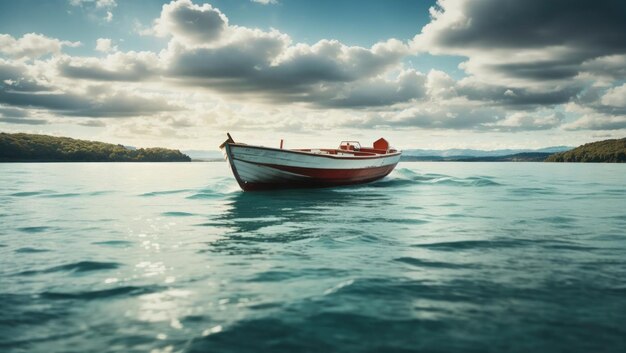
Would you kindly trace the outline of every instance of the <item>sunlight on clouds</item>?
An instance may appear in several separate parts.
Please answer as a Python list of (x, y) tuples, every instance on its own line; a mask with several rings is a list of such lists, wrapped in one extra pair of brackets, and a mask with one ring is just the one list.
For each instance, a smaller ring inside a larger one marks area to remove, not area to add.
[[(602, 12), (603, 6), (587, 11), (588, 4), (576, 4), (562, 9), (569, 17), (537, 0), (523, 2), (487, 0), (478, 3), (467, 0), (441, 0), (430, 10), (431, 20), (414, 38), (385, 39), (369, 47), (353, 46), (328, 38), (310, 44), (295, 42), (289, 34), (276, 29), (263, 30), (231, 23), (226, 13), (208, 3), (176, 0), (163, 5), (159, 15), (148, 29), (135, 19), (134, 33), (163, 40), (164, 48), (150, 51), (119, 50), (121, 39), (97, 38), (92, 56), (68, 55), (63, 49), (82, 44), (31, 32), (19, 37), (0, 33), (0, 124), (4, 127), (28, 126), (55, 129), (62, 124), (76, 127), (76, 131), (94, 131), (105, 137), (113, 136), (175, 146), (206, 147), (207, 139), (221, 139), (222, 131), (254, 132), (320, 138), (319, 130), (371, 137), (383, 130), (407, 144), (415, 144), (411, 136), (443, 133), (482, 136), (499, 133), (517, 138), (527, 131), (546, 139), (553, 134), (571, 134), (564, 137), (626, 129), (625, 55), (623, 42), (609, 31), (624, 27), (623, 19)], [(423, 72), (413, 69), (408, 60), (423, 54), (461, 56), (467, 58), (460, 66), (467, 76), (457, 80), (450, 73), (434, 69)], [(69, 4), (110, 21), (118, 4), (112, 0), (69, 0)], [(602, 18), (607, 25), (590, 34), (579, 31), (577, 21), (588, 11), (591, 22)], [(540, 14), (554, 23), (523, 14)], [(256, 1), (267, 5), (276, 1)]]
[(37, 58), (47, 54), (57, 54), (61, 53), (63, 47), (76, 47), (82, 44), (79, 42), (63, 41), (58, 39), (46, 37), (45, 35), (34, 33), (28, 33), (19, 38), (15, 38), (9, 35), (4, 34), (0, 34), (0, 54), (13, 58), (18, 59), (24, 58), (29, 59)]

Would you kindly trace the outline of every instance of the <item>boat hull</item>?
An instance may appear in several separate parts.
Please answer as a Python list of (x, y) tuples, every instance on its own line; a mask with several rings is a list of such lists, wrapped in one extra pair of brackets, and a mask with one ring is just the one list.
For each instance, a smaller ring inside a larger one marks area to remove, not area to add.
[(382, 178), (389, 174), (396, 166), (400, 158), (400, 152), (396, 153), (366, 157), (358, 157), (350, 154), (338, 155), (327, 155), (230, 143), (224, 145), (226, 157), (235, 177), (242, 189), (246, 191), (292, 188), (315, 188), (357, 184), (371, 182)]

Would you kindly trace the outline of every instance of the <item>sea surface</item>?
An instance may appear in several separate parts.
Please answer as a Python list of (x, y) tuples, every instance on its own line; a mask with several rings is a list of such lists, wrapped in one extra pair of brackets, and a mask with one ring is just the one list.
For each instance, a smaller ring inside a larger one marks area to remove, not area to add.
[(134, 163), (0, 164), (0, 352), (512, 352), (626, 352), (626, 165), (604, 164), (494, 163), (401, 163), (392, 174), (380, 182), (354, 187), (250, 193), (240, 191), (225, 162), (207, 163)]

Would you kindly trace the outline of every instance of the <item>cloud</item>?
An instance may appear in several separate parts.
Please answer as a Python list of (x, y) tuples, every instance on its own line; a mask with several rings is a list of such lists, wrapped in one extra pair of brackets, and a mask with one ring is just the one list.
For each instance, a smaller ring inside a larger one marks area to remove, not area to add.
[(49, 123), (44, 119), (36, 119), (30, 118), (28, 112), (22, 109), (18, 109), (14, 108), (0, 106), (0, 123), (4, 123), (26, 125), (43, 125)]
[(81, 6), (79, 7), (88, 6), (94, 6), (97, 8), (101, 8), (108, 9), (113, 8), (117, 6), (116, 0), (69, 0), (69, 4), (73, 6)]
[[(148, 115), (152, 115), (165, 111), (174, 111), (182, 109), (168, 102), (160, 97), (153, 97), (135, 92), (131, 89), (125, 89), (121, 87), (114, 88), (109, 86), (90, 86), (82, 87), (74, 82), (70, 82), (71, 86), (61, 86), (62, 82), (51, 83), (31, 74), (37, 71), (25, 64), (11, 64), (0, 60), (0, 103), (9, 107), (27, 109), (42, 109), (59, 116), (112, 117), (126, 117)], [(46, 73), (51, 70), (43, 68)]]
[(550, 84), (554, 81), (573, 79), (584, 69), (583, 63), (602, 57), (626, 53), (626, 43), (620, 34), (626, 32), (626, 23), (623, 19), (626, 3), (614, 0), (602, 0), (591, 2), (573, 2), (565, 0), (556, 0), (549, 3), (539, 0), (518, 1), (514, 0), (439, 0), (431, 10), (432, 21), (414, 38), (413, 48), (418, 51), (466, 56), (469, 60), (463, 65), (466, 71), (487, 80), (489, 73), (509, 83), (528, 84), (539, 82)]
[[(386, 86), (385, 99), (367, 99), (374, 91), (364, 86), (359, 88), (345, 84), (359, 81), (366, 85), (371, 82), (384, 83), (378, 76), (393, 68), (398, 68), (401, 61), (409, 52), (407, 45), (394, 39), (378, 43), (369, 48), (349, 46), (335, 40), (321, 40), (313, 45), (298, 43), (293, 45), (289, 36), (276, 30), (265, 31), (230, 25), (226, 16), (208, 4), (196, 5), (187, 0), (178, 0), (164, 6), (160, 18), (155, 21), (155, 32), (161, 35), (171, 35), (171, 40), (164, 54), (165, 77), (181, 85), (198, 86), (222, 93), (256, 96), (265, 101), (282, 102), (308, 102), (313, 105), (342, 107), (370, 105), (377, 106), (383, 101), (391, 102), (390, 95), (394, 92), (398, 93), (398, 88), (386, 83), (375, 92), (382, 92)], [(410, 83), (403, 77), (403, 88), (395, 101), (408, 100), (415, 96), (407, 93)], [(349, 98), (345, 96), (346, 92), (354, 92)]]
[(16, 59), (24, 58), (29, 59), (34, 59), (49, 54), (60, 54), (63, 47), (76, 47), (82, 44), (79, 42), (63, 41), (53, 38), (47, 37), (41, 34), (32, 33), (28, 33), (19, 38), (15, 38), (10, 35), (4, 34), (0, 34), (0, 54)]
[(102, 120), (98, 119), (81, 119), (75, 123), (77, 124), (77, 125), (89, 127), (104, 127), (107, 125)]
[(512, 109), (535, 109), (539, 107), (548, 107), (566, 103), (582, 91), (583, 87), (579, 85), (569, 84), (558, 85), (547, 88), (542, 86), (534, 87), (524, 87), (502, 86), (491, 84), (487, 84), (472, 78), (468, 78), (458, 82), (455, 89), (458, 94), (466, 97), (472, 100), (487, 102), (493, 104), (505, 106)]
[(340, 85), (335, 87), (331, 86), (314, 95), (311, 101), (314, 105), (322, 107), (347, 108), (384, 107), (393, 105), (399, 103), (405, 103), (412, 100), (424, 98), (426, 94), (426, 76), (413, 70), (408, 70), (398, 75), (395, 79), (391, 80), (379, 77)]
[(43, 92), (52, 90), (52, 88), (48, 81), (44, 78), (35, 76), (28, 73), (34, 68), (22, 62), (15, 62), (4, 60), (0, 58), (0, 91), (19, 92)]
[(561, 112), (554, 112), (547, 115), (531, 114), (524, 112), (515, 112), (496, 122), (489, 124), (485, 124), (485, 127), (492, 128), (498, 131), (520, 131), (543, 130), (548, 130), (560, 126), (565, 117)]
[(156, 34), (163, 37), (173, 36), (177, 39), (191, 43), (205, 43), (213, 41), (220, 37), (225, 28), (228, 26), (228, 20), (225, 15), (207, 3), (202, 5), (193, 4), (190, 0), (177, 0), (163, 6), (160, 18), (156, 20), (154, 29)]
[(251, 0), (251, 2), (257, 3), (262, 5), (277, 4), (278, 4), (278, 0)]
[(100, 81), (129, 81), (136, 82), (146, 80), (157, 75), (160, 71), (160, 65), (158, 56), (151, 52), (131, 52), (115, 52), (103, 58), (83, 57), (74, 57), (66, 56), (59, 58), (56, 62), (56, 68), (61, 75), (67, 78)]
[(104, 8), (108, 9), (113, 8), (117, 6), (117, 4), (115, 0), (96, 0), (96, 7), (99, 8)]
[(605, 81), (602, 84), (610, 84), (611, 81), (617, 81), (626, 79), (626, 54), (622, 55), (608, 55), (602, 56), (588, 60), (582, 63), (581, 68), (582, 73), (581, 74), (582, 78)]
[(622, 115), (620, 116), (616, 116), (593, 113), (582, 117), (573, 122), (563, 125), (564, 130), (613, 130), (626, 129), (626, 116)]
[(69, 0), (69, 5), (80, 8), (87, 13), (90, 18), (100, 20), (100, 21), (111, 22), (113, 19), (113, 8), (117, 7), (117, 2), (114, 0)]
[(117, 46), (114, 46), (111, 39), (105, 38), (98, 38), (95, 50), (106, 53), (108, 52), (117, 51)]
[(609, 89), (601, 98), (600, 100), (602, 104), (613, 107), (626, 108), (626, 84)]
[[(510, 132), (552, 130), (605, 130), (626, 128), (626, 84), (626, 49), (607, 28), (622, 29), (615, 15), (607, 14), (605, 24), (600, 23), (600, 13), (624, 8), (620, 3), (602, 0), (589, 12), (591, 23), (597, 26), (599, 33), (586, 33), (573, 25), (584, 16), (588, 5), (576, 3), (565, 9), (563, 0), (554, 0), (558, 6), (534, 0), (523, 2), (507, 0), (441, 0), (433, 10), (431, 22), (411, 41), (405, 42), (394, 38), (367, 46), (348, 45), (337, 40), (323, 39), (313, 43), (297, 43), (287, 34), (276, 29), (263, 30), (233, 24), (226, 15), (212, 5), (183, 0), (176, 0), (164, 5), (149, 33), (166, 39), (168, 45), (160, 51), (120, 51), (110, 38), (98, 38), (94, 57), (63, 54), (63, 48), (75, 44), (39, 35), (39, 40), (0, 35), (0, 82), (0, 105), (28, 114), (24, 116), (1, 115), (4, 122), (19, 123), (65, 119), (80, 126), (103, 127), (102, 118), (129, 118), (120, 123), (106, 120), (107, 129), (119, 132), (125, 129), (155, 137), (183, 137), (197, 125), (208, 125), (215, 129), (271, 129), (279, 131), (321, 131), (329, 129), (374, 129), (413, 130), (417, 129)], [(425, 52), (435, 55), (459, 55), (468, 58), (458, 67), (467, 74), (459, 80), (440, 70), (420, 72), (410, 67), (408, 57)], [(113, 1), (74, 1), (85, 11), (111, 11), (117, 4)]]
[(181, 109), (161, 100), (142, 96), (128, 92), (112, 92), (91, 98), (81, 94), (69, 92), (40, 94), (0, 91), (0, 103), (25, 108), (46, 109), (59, 116), (94, 117), (106, 117), (110, 118), (117, 117), (150, 116), (165, 111), (174, 111)]
[(544, 124), (537, 119), (536, 111), (572, 103), (584, 107), (587, 111), (577, 124), (567, 123), (568, 127), (597, 129), (601, 126), (618, 127), (625, 112), (620, 95), (624, 91), (615, 84), (622, 84), (626, 76), (626, 44), (621, 35), (626, 32), (626, 23), (623, 16), (626, 11), (626, 2), (614, 0), (602, 0), (591, 2), (575, 2), (560, 0), (547, 2), (539, 0), (518, 1), (514, 0), (439, 0), (431, 10), (431, 20), (411, 42), (414, 52), (427, 52), (434, 55), (456, 55), (468, 58), (460, 66), (468, 76), (457, 83), (454, 89), (456, 93), (469, 99), (525, 112), (517, 113), (502, 121), (501, 125), (528, 122), (535, 127), (557, 125), (557, 119), (550, 119)]

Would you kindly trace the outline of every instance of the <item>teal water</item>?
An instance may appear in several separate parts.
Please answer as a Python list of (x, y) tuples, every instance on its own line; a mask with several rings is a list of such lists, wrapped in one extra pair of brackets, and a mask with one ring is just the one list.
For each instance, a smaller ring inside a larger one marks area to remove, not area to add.
[(345, 188), (254, 193), (241, 193), (225, 163), (151, 164), (0, 164), (0, 352), (514, 352), (625, 352), (626, 342), (626, 166), (600, 164), (487, 163), (402, 163), (388, 178), (372, 184)]

